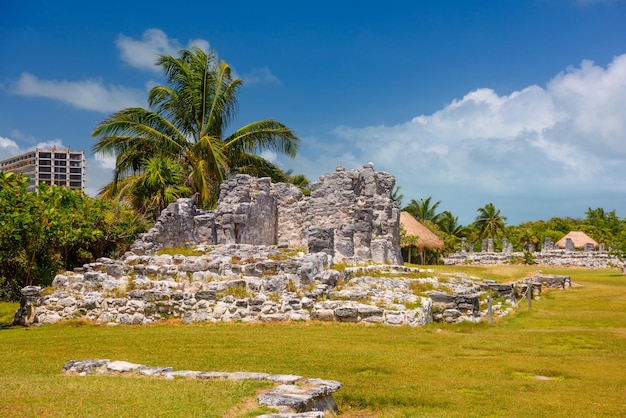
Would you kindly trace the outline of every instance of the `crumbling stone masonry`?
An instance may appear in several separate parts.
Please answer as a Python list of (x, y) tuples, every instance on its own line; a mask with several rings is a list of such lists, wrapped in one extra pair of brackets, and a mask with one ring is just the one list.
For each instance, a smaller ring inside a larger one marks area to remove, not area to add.
[(386, 172), (375, 172), (371, 163), (360, 168), (346, 171), (343, 167), (338, 167), (334, 173), (325, 174), (316, 182), (312, 184), (311, 196), (304, 196), (296, 186), (284, 183), (272, 184), (269, 178), (254, 178), (247, 175), (238, 175), (222, 184), (219, 201), (216, 210), (203, 211), (196, 208), (191, 199), (181, 199), (166, 208), (153, 228), (132, 245), (131, 251), (138, 255), (152, 253), (162, 247), (231, 244), (274, 245), (306, 249), (310, 252), (325, 252), (333, 257), (334, 261), (346, 261), (352, 263), (371, 261), (379, 263), (403, 264), (400, 250), (399, 205), (391, 196), (396, 179)]

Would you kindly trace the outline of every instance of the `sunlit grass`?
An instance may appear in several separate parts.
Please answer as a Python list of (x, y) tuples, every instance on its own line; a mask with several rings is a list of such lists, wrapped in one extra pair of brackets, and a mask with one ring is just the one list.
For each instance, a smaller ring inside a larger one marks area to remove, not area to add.
[[(68, 324), (27, 329), (19, 328), (0, 329), (0, 381), (0, 416), (250, 416), (250, 409), (236, 409), (251, 402), (259, 383), (208, 382), (177, 379), (173, 381), (114, 377), (65, 377), (60, 374), (64, 363), (70, 359), (104, 358), (201, 371), (245, 371), (293, 374), (339, 380), (345, 385), (335, 396), (344, 417), (411, 417), (416, 416), (449, 417), (521, 416), (525, 417), (626, 416), (626, 277), (616, 270), (542, 269), (544, 273), (569, 274), (579, 286), (566, 291), (550, 290), (529, 309), (521, 305), (517, 313), (490, 326), (486, 323), (449, 325), (433, 324), (419, 328), (312, 322), (302, 323), (245, 324), (124, 326), (114, 327)], [(503, 268), (434, 266), (436, 273), (462, 271), (469, 275), (508, 281), (533, 274), (537, 267), (509, 266)]]

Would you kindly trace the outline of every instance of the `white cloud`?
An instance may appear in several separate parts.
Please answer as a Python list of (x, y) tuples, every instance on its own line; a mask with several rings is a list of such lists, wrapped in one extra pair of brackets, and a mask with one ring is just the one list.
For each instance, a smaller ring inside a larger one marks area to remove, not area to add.
[(86, 176), (85, 189), (85, 193), (93, 197), (97, 196), (102, 188), (113, 180), (113, 175), (115, 164), (115, 157), (104, 157), (97, 155), (86, 160), (87, 167), (85, 171)]
[(0, 136), (0, 159), (5, 159), (10, 157), (19, 153), (19, 148), (16, 142), (9, 138), (4, 137)]
[(144, 106), (146, 94), (144, 90), (114, 85), (107, 85), (101, 80), (68, 81), (42, 80), (29, 73), (23, 73), (11, 89), (14, 94), (32, 97), (41, 97), (55, 99), (78, 108), (102, 112), (112, 112), (127, 107)]
[(277, 153), (273, 151), (269, 150), (263, 150), (259, 155), (266, 160), (273, 163), (276, 163), (277, 159)]
[[(356, 166), (374, 160), (377, 170), (389, 171), (396, 176), (405, 196), (416, 199), (430, 195), (439, 200), (458, 200), (461, 194), (467, 199), (476, 198), (478, 203), (467, 203), (475, 208), (498, 198), (511, 200), (523, 196), (548, 196), (554, 199), (563, 199), (563, 205), (574, 193), (579, 200), (589, 199), (588, 206), (594, 206), (593, 196), (605, 196), (626, 204), (626, 185), (622, 168), (626, 166), (626, 54), (617, 57), (605, 68), (586, 61), (557, 75), (543, 87), (533, 85), (506, 95), (499, 95), (488, 87), (472, 91), (432, 114), (418, 116), (409, 121), (392, 126), (338, 127), (332, 132), (342, 149), (332, 151), (333, 155), (341, 155), (341, 150), (351, 153), (349, 160), (359, 161)], [(322, 150), (312, 167), (321, 162), (336, 159)], [(307, 167), (309, 160), (298, 158)], [(528, 199), (527, 206), (534, 204)]]
[[(135, 68), (158, 72), (162, 71), (155, 65), (158, 54), (173, 55), (177, 55), (180, 50), (183, 49), (179, 41), (173, 38), (168, 38), (167, 34), (160, 29), (154, 28), (145, 30), (139, 40), (120, 34), (117, 38), (115, 42), (120, 51), (122, 60), (129, 65)], [(210, 47), (209, 42), (203, 39), (195, 39), (188, 42), (187, 47), (196, 46), (207, 52)]]
[(260, 68), (256, 68), (247, 73), (244, 74), (240, 77), (246, 85), (264, 83), (273, 83), (280, 84), (279, 79), (272, 73), (268, 67), (264, 67)]

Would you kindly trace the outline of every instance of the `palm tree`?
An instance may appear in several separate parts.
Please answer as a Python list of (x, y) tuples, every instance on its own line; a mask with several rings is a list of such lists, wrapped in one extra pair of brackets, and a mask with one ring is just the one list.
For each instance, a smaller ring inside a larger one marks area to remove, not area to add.
[(146, 171), (149, 157), (167, 158), (178, 163), (183, 169), (185, 185), (198, 196), (199, 205), (209, 207), (215, 204), (219, 193), (219, 186), (223, 180), (236, 173), (245, 173), (256, 176), (268, 176), (277, 181), (283, 181), (287, 178), (278, 167), (256, 154), (262, 151), (272, 151), (294, 157), (299, 147), (299, 140), (289, 128), (274, 120), (262, 120), (248, 124), (227, 135), (226, 130), (236, 115), (237, 107), (236, 93), (242, 85), (242, 80), (232, 78), (230, 67), (223, 61), (218, 61), (215, 52), (205, 52), (196, 47), (180, 51), (179, 56), (161, 55), (156, 62), (164, 71), (168, 84), (153, 87), (149, 94), (148, 103), (151, 110), (142, 108), (127, 108), (113, 114), (98, 125), (91, 136), (98, 138), (93, 151), (98, 154), (117, 157), (113, 181), (105, 188), (114, 196), (123, 180)]
[(296, 186), (301, 190), (304, 195), (309, 196), (311, 193), (311, 183), (309, 179), (303, 174), (293, 174), (293, 170), (291, 169), (284, 172), (284, 173), (287, 178), (287, 182)]
[(440, 231), (452, 236), (459, 238), (466, 232), (466, 228), (458, 223), (458, 217), (454, 216), (450, 211), (444, 211), (439, 214), (438, 219), (437, 225)]
[(428, 198), (417, 201), (413, 199), (410, 202), (404, 209), (412, 215), (418, 220), (424, 222), (428, 222), (436, 224), (440, 215), (435, 212), (437, 208), (441, 202), (439, 201), (435, 202), (431, 207), (431, 201), (432, 197), (428, 197)]
[(504, 232), (505, 227), (506, 217), (500, 215), (500, 210), (495, 208), (492, 203), (488, 203), (482, 208), (477, 208), (478, 214), (473, 224), (479, 232), (479, 238), (486, 238), (486, 237), (494, 239)]
[(392, 200), (397, 201), (399, 206), (400, 206), (404, 197), (404, 195), (400, 192), (401, 186), (397, 185), (393, 188), (391, 196)]

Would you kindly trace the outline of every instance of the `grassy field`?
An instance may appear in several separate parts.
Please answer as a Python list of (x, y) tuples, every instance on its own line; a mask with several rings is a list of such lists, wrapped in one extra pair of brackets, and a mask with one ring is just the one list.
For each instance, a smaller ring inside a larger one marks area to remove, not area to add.
[[(452, 325), (434, 324), (420, 328), (373, 326), (334, 323), (236, 324), (128, 326), (110, 327), (77, 323), (24, 329), (7, 327), (16, 305), (0, 304), (0, 368), (0, 416), (179, 416), (246, 417), (267, 411), (256, 406), (255, 393), (264, 387), (264, 383), (216, 381), (167, 380), (99, 376), (67, 377), (60, 375), (65, 362), (72, 359), (103, 358), (192, 370), (285, 373), (339, 380), (344, 386), (335, 396), (343, 417), (613, 417), (626, 416), (626, 277), (616, 270), (542, 269), (544, 273), (568, 274), (579, 286), (567, 291), (549, 291), (528, 310), (524, 303), (515, 314), (490, 325), (485, 323)], [(537, 268), (514, 266), (506, 267), (434, 267), (437, 273), (462, 271), (471, 275), (503, 281), (531, 275)]]

